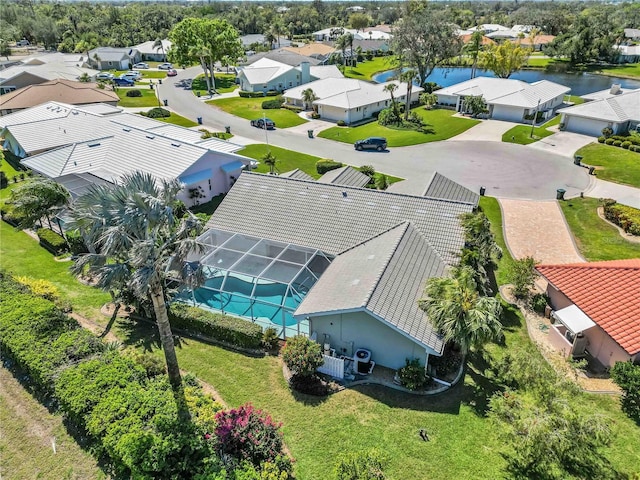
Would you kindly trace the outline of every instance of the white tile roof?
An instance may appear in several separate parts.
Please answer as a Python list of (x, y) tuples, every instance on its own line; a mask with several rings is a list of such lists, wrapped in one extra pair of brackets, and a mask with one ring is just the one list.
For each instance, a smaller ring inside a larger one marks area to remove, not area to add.
[(310, 76), (315, 79), (338, 78), (343, 78), (344, 76), (337, 67), (336, 65), (310, 65)]
[[(162, 54), (162, 48), (154, 48), (155, 40), (152, 40), (130, 47), (136, 50), (141, 54), (145, 55), (154, 54)], [(171, 47), (173, 43), (167, 39), (161, 40), (164, 50), (165, 55)]]
[(587, 94), (581, 96), (581, 98), (587, 101), (600, 100), (615, 97), (627, 93), (634, 91), (635, 89), (621, 88), (619, 84), (618, 85), (614, 85), (610, 88), (594, 92)]
[(286, 172), (280, 174), (281, 177), (298, 179), (311, 181), (315, 181), (315, 179), (305, 172), (301, 170), (298, 168), (294, 169), (294, 170)]
[(271, 80), (277, 78), (290, 71), (295, 69), (294, 67), (277, 61), (266, 58), (261, 58), (256, 62), (244, 67), (239, 67), (247, 79), (252, 84), (266, 84)]
[(609, 98), (588, 102), (559, 110), (558, 112), (563, 114), (618, 123), (631, 120), (636, 121), (640, 121), (640, 89), (636, 89), (624, 94)]
[(85, 73), (90, 77), (93, 77), (100, 72), (92, 69), (60, 62), (50, 62), (37, 65), (17, 65), (0, 71), (0, 84), (10, 84), (12, 78), (16, 77), (25, 73), (33, 75), (46, 80), (62, 79), (69, 80), (76, 80)]
[(75, 107), (71, 105), (50, 101), (31, 108), (22, 110), (5, 116), (0, 116), (0, 129), (9, 126), (56, 118), (66, 117)]

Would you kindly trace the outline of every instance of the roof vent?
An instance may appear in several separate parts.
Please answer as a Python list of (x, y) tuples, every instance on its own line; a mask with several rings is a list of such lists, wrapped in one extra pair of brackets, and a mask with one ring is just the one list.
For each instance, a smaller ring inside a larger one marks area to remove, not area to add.
[(178, 147), (179, 147), (182, 145), (178, 143), (171, 143), (171, 146)]
[(156, 137), (152, 135), (146, 135), (146, 138), (150, 139), (154, 139)]
[(342, 192), (342, 196), (346, 198), (347, 197), (347, 193), (348, 192), (344, 191)]
[(88, 147), (96, 147), (102, 145), (99, 142), (98, 143), (94, 143), (88, 144)]
[(131, 130), (130, 128), (123, 128), (123, 131), (128, 132), (132, 131)]
[(612, 84), (609, 94), (616, 95), (621, 93), (621, 84)]

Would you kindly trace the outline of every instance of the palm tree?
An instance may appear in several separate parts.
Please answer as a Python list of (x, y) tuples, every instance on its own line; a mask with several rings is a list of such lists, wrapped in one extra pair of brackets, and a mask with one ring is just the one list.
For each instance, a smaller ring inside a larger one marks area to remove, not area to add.
[(19, 226), (21, 228), (31, 228), (44, 217), (46, 218), (50, 228), (52, 227), (51, 221), (51, 217), (57, 213), (69, 203), (70, 195), (66, 188), (52, 180), (44, 178), (38, 178), (20, 185), (11, 192), (11, 196), (7, 204), (11, 208), (12, 212), (22, 219)]
[(273, 31), (273, 29), (267, 31), (263, 34), (265, 43), (268, 43), (269, 47), (269, 50), (273, 49), (273, 45), (276, 41), (276, 37)]
[(405, 120), (408, 120), (410, 111), (411, 97), (412, 92), (413, 82), (417, 75), (417, 71), (414, 69), (409, 69), (402, 72), (398, 75), (398, 79), (402, 82), (406, 82), (407, 86), (406, 101), (405, 108), (405, 112), (404, 116)]
[(270, 170), (270, 174), (274, 174), (277, 161), (276, 157), (273, 155), (271, 151), (268, 151), (262, 158), (263, 163), (268, 166)]
[(200, 272), (188, 273), (184, 267), (187, 254), (196, 248), (195, 237), (202, 227), (198, 219), (190, 214), (185, 218), (178, 218), (174, 209), (177, 204), (176, 195), (183, 188), (179, 182), (158, 181), (148, 173), (135, 172), (124, 176), (120, 184), (92, 186), (87, 193), (77, 198), (72, 207), (72, 226), (86, 233), (87, 242), (98, 252), (81, 255), (74, 264), (73, 271), (78, 274), (87, 270), (96, 276), (97, 286), (106, 290), (114, 285), (118, 287), (124, 285), (142, 302), (151, 300), (166, 362), (168, 375), (182, 418), (188, 416), (182, 393), (182, 382), (166, 305), (166, 281), (171, 278), (190, 282)]
[(302, 99), (304, 103), (305, 107), (305, 109), (312, 108), (313, 106), (313, 101), (314, 101), (318, 98), (315, 94), (313, 90), (314, 89), (308, 88), (302, 92)]
[(429, 279), (425, 291), (426, 297), (418, 301), (420, 308), (426, 312), (431, 323), (442, 335), (445, 341), (456, 343), (465, 354), (472, 348), (481, 348), (487, 342), (502, 339), (502, 327), (500, 322), (501, 304), (497, 298), (481, 296), (477, 293), (473, 270), (468, 267), (459, 267), (454, 270), (452, 277), (433, 278)]
[(463, 51), (471, 57), (473, 61), (471, 71), (471, 79), (475, 78), (478, 64), (478, 58), (480, 54), (482, 47), (483, 35), (482, 31), (479, 30), (474, 32), (471, 36), (470, 41), (463, 47)]
[(341, 51), (343, 60), (343, 67), (346, 68), (346, 50), (348, 43), (347, 39), (345, 35), (341, 35), (341, 36), (337, 38), (334, 45), (336, 49)]
[(161, 50), (162, 52), (163, 57), (163, 61), (166, 61), (166, 54), (162, 40), (163, 39), (157, 38), (154, 43), (152, 47), (155, 51)]
[(400, 115), (398, 111), (397, 103), (394, 96), (394, 92), (398, 89), (398, 85), (396, 83), (390, 82), (383, 89), (384, 91), (389, 93), (391, 98), (392, 107), (396, 120), (397, 124), (399, 124), (401, 119)]

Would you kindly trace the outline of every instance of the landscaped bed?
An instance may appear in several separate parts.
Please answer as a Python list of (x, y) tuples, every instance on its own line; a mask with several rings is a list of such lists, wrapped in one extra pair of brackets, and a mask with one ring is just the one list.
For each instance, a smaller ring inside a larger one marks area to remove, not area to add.
[(424, 107), (419, 107), (412, 110), (420, 116), (425, 124), (425, 132), (420, 132), (415, 130), (401, 129), (381, 125), (375, 120), (367, 124), (355, 127), (333, 127), (319, 133), (319, 137), (325, 138), (346, 143), (353, 143), (358, 140), (373, 136), (379, 136), (387, 138), (389, 147), (398, 147), (444, 140), (458, 135), (479, 123), (480, 120), (476, 120), (454, 116), (455, 111), (440, 109), (428, 110)]
[(221, 109), (226, 112), (248, 120), (253, 120), (261, 118), (265, 116), (275, 122), (277, 128), (288, 128), (306, 123), (307, 121), (302, 118), (292, 111), (284, 109), (262, 109), (262, 102), (276, 98), (274, 97), (242, 98), (241, 97), (232, 97), (208, 101), (206, 103)]
[(592, 143), (578, 150), (575, 154), (583, 157), (582, 162), (584, 164), (596, 167), (596, 174), (599, 179), (605, 180), (617, 183), (626, 184), (635, 187), (640, 188), (640, 153), (627, 150), (617, 147), (596, 143)]

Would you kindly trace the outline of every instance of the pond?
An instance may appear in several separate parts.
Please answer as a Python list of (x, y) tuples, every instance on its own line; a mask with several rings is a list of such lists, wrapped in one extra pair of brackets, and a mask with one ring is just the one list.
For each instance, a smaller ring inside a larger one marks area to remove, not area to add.
[[(587, 73), (554, 73), (541, 70), (523, 70), (513, 74), (510, 78), (524, 81), (530, 83), (542, 80), (548, 80), (571, 88), (571, 94), (580, 96), (589, 93), (610, 88), (613, 83), (621, 84), (623, 88), (640, 88), (640, 80), (634, 80), (615, 77), (611, 77)], [(435, 82), (443, 87), (449, 86), (471, 79), (471, 68), (457, 68), (436, 68), (426, 80)], [(374, 76), (373, 80), (379, 83), (387, 81), (395, 72), (390, 70)], [(477, 70), (477, 76), (496, 77), (491, 71)]]

